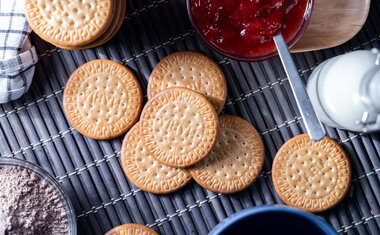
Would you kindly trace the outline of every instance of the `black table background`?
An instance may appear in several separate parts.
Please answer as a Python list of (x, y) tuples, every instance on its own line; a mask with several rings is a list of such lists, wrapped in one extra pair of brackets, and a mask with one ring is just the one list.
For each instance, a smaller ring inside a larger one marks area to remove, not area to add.
[[(0, 152), (2, 157), (14, 157), (30, 161), (41, 166), (57, 178), (69, 195), (77, 213), (79, 234), (101, 234), (120, 224), (132, 222), (150, 226), (161, 234), (205, 234), (225, 217), (241, 209), (257, 205), (282, 203), (274, 191), (270, 173), (273, 157), (284, 142), (294, 136), (306, 132), (304, 127), (287, 79), (278, 57), (261, 62), (245, 63), (229, 60), (212, 52), (195, 36), (188, 19), (184, 0), (128, 0), (127, 5), (127, 15), (121, 30), (111, 41), (97, 48), (80, 51), (69, 51), (56, 48), (33, 35), (33, 42), (37, 49), (40, 60), (36, 67), (35, 77), (29, 92), (19, 100), (0, 106)], [(252, 186), (242, 192), (231, 195), (214, 194), (203, 189), (194, 182), (178, 192), (167, 195), (159, 196), (143, 192), (131, 184), (123, 173), (119, 159), (122, 137), (108, 141), (97, 141), (84, 137), (72, 128), (66, 119), (62, 109), (62, 91), (69, 75), (79, 66), (87, 61), (100, 58), (108, 58), (124, 64), (133, 71), (139, 80), (145, 95), (148, 76), (158, 61), (170, 53), (184, 50), (192, 50), (202, 52), (218, 62), (226, 76), (228, 85), (228, 98), (223, 112), (238, 115), (251, 122), (261, 134), (266, 148), (266, 159), (262, 174)], [(380, 134), (359, 134), (331, 128), (327, 128), (328, 135), (342, 144), (352, 163), (353, 173), (352, 186), (348, 196), (336, 208), (317, 215), (332, 225), (339, 233), (356, 234), (380, 234)], [(380, 4), (378, 0), (372, 0), (369, 18), (360, 33), (342, 46), (315, 52), (294, 54), (302, 79), (306, 82), (312, 70), (319, 64), (328, 58), (354, 50), (379, 48), (380, 36)]]

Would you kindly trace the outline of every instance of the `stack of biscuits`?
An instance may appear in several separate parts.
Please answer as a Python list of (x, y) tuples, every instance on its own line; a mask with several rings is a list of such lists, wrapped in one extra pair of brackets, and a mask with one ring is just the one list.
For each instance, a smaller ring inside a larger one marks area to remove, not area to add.
[[(147, 89), (148, 100), (144, 107), (141, 87), (132, 72), (121, 64), (108, 60), (95, 60), (82, 65), (71, 75), (65, 87), (63, 97), (63, 106), (66, 116), (75, 129), (84, 135), (96, 139), (108, 139), (117, 137), (128, 131), (123, 140), (121, 151), (121, 160), (124, 171), (131, 182), (144, 191), (157, 194), (171, 193), (185, 186), (192, 179), (208, 190), (218, 193), (233, 193), (243, 190), (252, 184), (259, 175), (264, 163), (264, 145), (258, 132), (250, 123), (237, 116), (220, 114), (224, 106), (227, 92), (226, 80), (222, 71), (216, 63), (205, 55), (195, 52), (183, 51), (171, 54), (160, 61), (153, 70), (150, 76)], [(306, 135), (301, 135), (290, 140), (279, 150), (273, 162), (272, 176), (276, 191), (286, 204), (313, 212), (319, 212), (330, 208), (340, 201), (348, 191), (351, 173), (348, 159), (341, 147), (334, 141), (328, 137), (318, 142), (313, 141)]]
[(91, 48), (103, 44), (112, 38), (119, 30), (124, 20), (126, 9), (126, 1), (110, 0), (94, 0), (80, 1), (62, 0), (58, 1), (46, 0), (25, 0), (25, 12), (27, 20), (30, 26), (37, 35), (46, 41), (56, 46), (64, 49), (75, 50)]
[(251, 124), (235, 115), (218, 115), (222, 110), (226, 99), (227, 89), (225, 78), (219, 66), (207, 56), (195, 52), (185, 51), (171, 54), (158, 63), (150, 76), (148, 86), (148, 101), (144, 107), (142, 92), (137, 80), (131, 71), (121, 64), (108, 60), (93, 60), (79, 67), (70, 77), (65, 87), (63, 97), (63, 105), (66, 116), (75, 129), (84, 135), (96, 139), (108, 139), (117, 137), (129, 130), (124, 139), (121, 151), (121, 159), (124, 171), (130, 180), (138, 187), (145, 191), (157, 194), (170, 193), (183, 187), (193, 178), (202, 186), (212, 191), (220, 193), (232, 193), (242, 190), (250, 185), (260, 173), (264, 160), (264, 146), (259, 134)]

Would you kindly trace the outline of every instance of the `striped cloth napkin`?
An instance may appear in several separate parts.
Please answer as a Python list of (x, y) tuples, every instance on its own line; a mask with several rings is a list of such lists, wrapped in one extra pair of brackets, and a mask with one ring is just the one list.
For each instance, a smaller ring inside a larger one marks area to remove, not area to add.
[(31, 84), (35, 68), (38, 58), (35, 48), (31, 44), (29, 37), (31, 30), (26, 20), (24, 12), (24, 6), (25, 2), (22, 0), (0, 0), (0, 103), (5, 103), (17, 99), (27, 92)]

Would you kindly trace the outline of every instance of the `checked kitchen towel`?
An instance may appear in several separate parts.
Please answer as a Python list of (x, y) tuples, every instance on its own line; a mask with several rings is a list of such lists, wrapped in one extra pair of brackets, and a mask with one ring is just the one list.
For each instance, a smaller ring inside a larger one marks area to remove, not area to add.
[(0, 0), (0, 103), (5, 103), (17, 99), (27, 92), (31, 84), (34, 72), (34, 64), (37, 63), (38, 59), (34, 46), (32, 46), (29, 38), (29, 34), (31, 31), (26, 20), (24, 12), (24, 6), (25, 2), (22, 0)]

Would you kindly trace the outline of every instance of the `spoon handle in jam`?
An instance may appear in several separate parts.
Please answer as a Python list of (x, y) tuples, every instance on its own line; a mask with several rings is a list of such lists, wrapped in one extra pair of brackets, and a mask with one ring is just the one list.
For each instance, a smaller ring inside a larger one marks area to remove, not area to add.
[(322, 139), (325, 135), (325, 131), (314, 110), (304, 85), (302, 82), (291, 55), (283, 37), (280, 31), (279, 35), (274, 36), (274, 40), (281, 60), (285, 70), (290, 82), (291, 87), (297, 103), (299, 109), (307, 131), (311, 139), (317, 141)]

